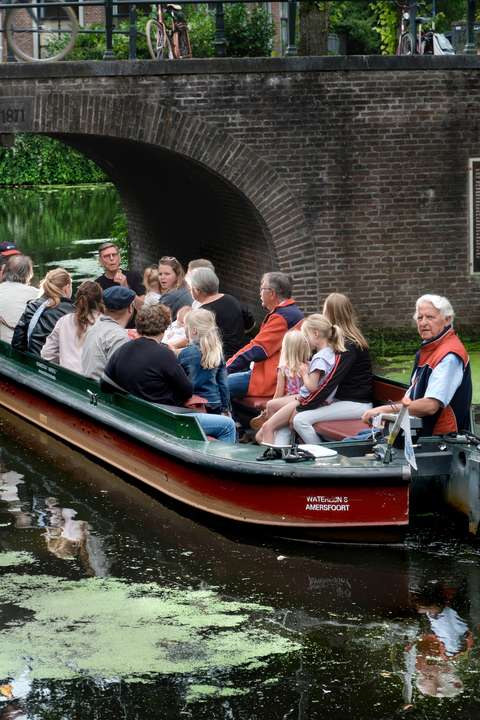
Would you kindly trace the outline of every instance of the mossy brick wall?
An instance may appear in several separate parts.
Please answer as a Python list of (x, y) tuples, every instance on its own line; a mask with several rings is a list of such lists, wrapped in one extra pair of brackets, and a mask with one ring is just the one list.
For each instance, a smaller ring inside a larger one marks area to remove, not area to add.
[(74, 146), (99, 163), (118, 185), (128, 216), (133, 248), (133, 263), (140, 268), (167, 253), (185, 260), (202, 254), (212, 258), (222, 279), (222, 287), (256, 303), (260, 273), (276, 267), (294, 274), (297, 297), (307, 311), (317, 310), (326, 294), (333, 290), (348, 292), (368, 326), (400, 326), (408, 324), (416, 297), (426, 291), (447, 294), (464, 324), (480, 325), (479, 279), (469, 273), (468, 208), (468, 158), (480, 156), (480, 60), (475, 57), (415, 58), (354, 57), (350, 58), (310, 58), (197, 60), (177, 62), (58, 63), (53, 66), (4, 65), (0, 69), (2, 97), (34, 98), (28, 127), (0, 127), (0, 131), (21, 129), (47, 133)]

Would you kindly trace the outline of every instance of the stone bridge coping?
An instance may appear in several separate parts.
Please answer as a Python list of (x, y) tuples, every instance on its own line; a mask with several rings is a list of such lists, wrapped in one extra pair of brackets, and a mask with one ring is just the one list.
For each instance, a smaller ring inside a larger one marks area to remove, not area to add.
[(0, 65), (0, 79), (72, 78), (116, 76), (180, 75), (191, 74), (201, 75), (218, 74), (281, 73), (385, 71), (445, 71), (451, 70), (480, 69), (480, 57), (475, 55), (431, 56), (365, 56), (300, 57), (280, 58), (245, 58), (195, 59), (175, 61), (164, 60), (160, 61), (97, 61), (38, 63), (4, 63)]

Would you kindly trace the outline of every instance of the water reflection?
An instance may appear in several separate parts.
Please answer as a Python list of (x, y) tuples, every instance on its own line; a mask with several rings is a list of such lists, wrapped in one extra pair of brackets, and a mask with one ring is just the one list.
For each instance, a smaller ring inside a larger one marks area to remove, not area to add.
[(111, 236), (114, 218), (120, 211), (120, 205), (116, 189), (110, 184), (67, 187), (13, 188), (0, 188), (0, 236), (4, 240), (11, 240), (34, 259), (36, 279), (41, 278), (53, 266), (60, 265), (72, 273), (76, 283), (97, 276), (99, 269), (95, 254), (96, 249), (101, 242)]
[(225, 536), (171, 510), (51, 438), (2, 413), (2, 463), (0, 479), (0, 627), (0, 686), (21, 688), (0, 698), (0, 706), (25, 718), (72, 717), (237, 718), (243, 720), (289, 718), (390, 718), (407, 711), (410, 718), (473, 718), (479, 714), (479, 662), (478, 643), (480, 580), (478, 549), (438, 537), (432, 553), (426, 536), (414, 536), (403, 550), (278, 544), (248, 545)]

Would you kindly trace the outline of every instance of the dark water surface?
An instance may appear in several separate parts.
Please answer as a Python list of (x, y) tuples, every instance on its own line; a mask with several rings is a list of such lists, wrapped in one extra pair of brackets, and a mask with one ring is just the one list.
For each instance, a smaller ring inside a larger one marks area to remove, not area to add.
[(51, 267), (62, 266), (72, 273), (75, 283), (98, 276), (100, 271), (96, 256), (96, 250), (100, 243), (110, 238), (115, 217), (120, 211), (119, 195), (112, 184), (56, 187), (52, 186), (28, 188), (0, 188), (0, 239), (7, 241), (14, 241), (21, 250), (33, 258), (36, 278), (40, 279)]
[(43, 433), (2, 411), (0, 422), (0, 719), (112, 718), (293, 719), (480, 718), (480, 552), (472, 544), (444, 536), (447, 531), (412, 534), (405, 548), (284, 545), (279, 540), (257, 545), (227, 537), (165, 507), (158, 497), (150, 496)]

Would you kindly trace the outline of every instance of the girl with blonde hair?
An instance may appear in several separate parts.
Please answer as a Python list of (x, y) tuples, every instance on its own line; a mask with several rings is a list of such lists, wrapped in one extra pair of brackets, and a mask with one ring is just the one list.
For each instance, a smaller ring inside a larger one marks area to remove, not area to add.
[(37, 298), (28, 302), (25, 310), (15, 328), (12, 339), (12, 347), (18, 350), (30, 352), (39, 356), (42, 348), (57, 322), (64, 315), (74, 312), (74, 306), (71, 300), (72, 290), (72, 279), (69, 273), (61, 267), (49, 271), (40, 284), (41, 295)]
[[(344, 336), (340, 328), (329, 321), (323, 314), (313, 314), (305, 319), (302, 325), (302, 334), (310, 350), (313, 354), (308, 366), (304, 365), (299, 369), (303, 383), (298, 392), (269, 418), (257, 434), (256, 438), (258, 442), (270, 445), (274, 444), (275, 432), (288, 425), (300, 402), (313, 396), (319, 392), (332, 372), (339, 358), (341, 353), (345, 352)], [(334, 388), (324, 402), (331, 402), (335, 392)]]
[(341, 353), (333, 371), (319, 390), (306, 398), (302, 398), (293, 421), (293, 427), (304, 443), (311, 444), (320, 444), (321, 440), (314, 427), (316, 423), (333, 420), (356, 420), (361, 418), (364, 413), (372, 407), (373, 385), (373, 376), (367, 341), (359, 327), (353, 307), (348, 297), (340, 293), (332, 293), (326, 298), (323, 308), (323, 315), (333, 324), (339, 327), (345, 339), (346, 351)]
[(188, 342), (188, 346), (179, 352), (178, 359), (193, 385), (193, 393), (207, 399), (207, 412), (219, 414), (230, 414), (230, 399), (225, 362), (223, 355), (222, 343), (215, 321), (215, 316), (210, 311), (199, 308), (188, 313), (185, 318), (185, 329)]
[(145, 269), (143, 277), (143, 284), (146, 290), (144, 301), (144, 305), (153, 305), (160, 302), (161, 292), (158, 267), (157, 265), (152, 265)]
[(277, 384), (273, 399), (268, 401), (264, 410), (256, 417), (250, 421), (250, 428), (257, 430), (284, 405), (292, 402), (292, 398), (298, 395), (303, 382), (303, 375), (311, 354), (308, 342), (304, 334), (299, 330), (294, 330), (289, 331), (284, 335), (277, 373)]

